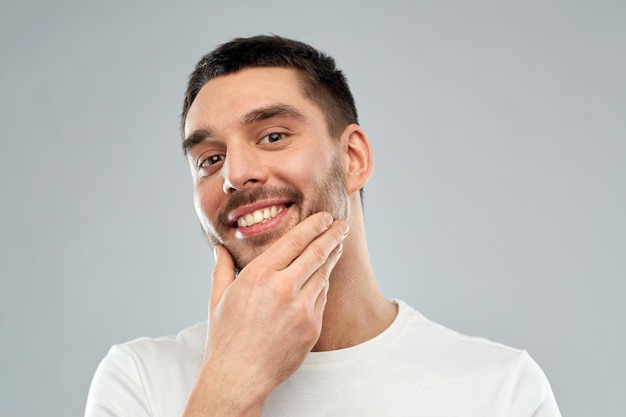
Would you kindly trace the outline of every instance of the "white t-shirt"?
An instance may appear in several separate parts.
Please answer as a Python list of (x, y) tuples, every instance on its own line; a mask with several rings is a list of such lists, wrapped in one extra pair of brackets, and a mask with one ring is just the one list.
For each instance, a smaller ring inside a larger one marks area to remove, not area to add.
[[(428, 320), (401, 301), (397, 301), (399, 308), (398, 315), (390, 327), (378, 336), (357, 346), (334, 351), (310, 353), (300, 368), (271, 394), (264, 406), (263, 416), (355, 416), (502, 417), (559, 417), (560, 413), (549, 384), (543, 372), (527, 353), (479, 338), (464, 336)], [(94, 376), (87, 401), (86, 417), (177, 417), (182, 415), (201, 363), (206, 334), (206, 322), (182, 331), (175, 337), (153, 339), (143, 338), (113, 347), (100, 364)]]

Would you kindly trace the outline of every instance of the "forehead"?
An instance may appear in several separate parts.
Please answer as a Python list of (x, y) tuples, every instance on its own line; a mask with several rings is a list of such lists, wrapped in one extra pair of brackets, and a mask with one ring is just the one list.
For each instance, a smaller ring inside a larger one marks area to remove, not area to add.
[(321, 114), (321, 110), (309, 99), (305, 96), (301, 80), (296, 69), (276, 67), (262, 67), (260, 68), (246, 68), (231, 74), (217, 77), (211, 80), (204, 85), (190, 107), (185, 122), (185, 133), (201, 127), (206, 122), (213, 124), (226, 125), (237, 122), (242, 116), (255, 108), (272, 106), (278, 103), (289, 105), (298, 109), (303, 113), (314, 113)]

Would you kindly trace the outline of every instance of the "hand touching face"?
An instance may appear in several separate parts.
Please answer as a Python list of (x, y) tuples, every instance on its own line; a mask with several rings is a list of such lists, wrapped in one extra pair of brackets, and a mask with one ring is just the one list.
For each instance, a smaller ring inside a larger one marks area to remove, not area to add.
[(208, 240), (213, 245), (224, 244), (232, 254), (239, 269), (243, 268), (289, 230), (312, 214), (324, 210), (330, 212), (334, 218), (346, 218), (347, 202), (342, 161), (338, 152), (337, 140), (330, 137), (323, 112), (302, 94), (295, 70), (280, 68), (250, 68), (209, 81), (200, 92), (191, 107), (186, 120), (186, 139), (184, 144), (194, 180), (195, 206)]

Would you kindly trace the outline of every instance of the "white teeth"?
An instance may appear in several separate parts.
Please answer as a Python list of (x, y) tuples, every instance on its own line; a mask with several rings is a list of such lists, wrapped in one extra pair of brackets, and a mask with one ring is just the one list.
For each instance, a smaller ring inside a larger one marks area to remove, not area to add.
[(284, 209), (284, 207), (271, 206), (271, 207), (255, 211), (239, 218), (237, 222), (237, 227), (246, 227), (254, 225), (268, 220), (274, 217)]

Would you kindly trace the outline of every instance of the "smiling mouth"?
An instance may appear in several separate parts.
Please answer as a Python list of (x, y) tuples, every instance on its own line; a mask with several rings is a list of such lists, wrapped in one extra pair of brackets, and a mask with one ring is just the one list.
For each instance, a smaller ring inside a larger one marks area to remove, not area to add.
[(276, 216), (286, 208), (292, 205), (291, 203), (288, 204), (274, 205), (257, 210), (240, 217), (236, 222), (236, 226), (241, 228), (245, 227), (249, 227), (258, 224), (266, 222), (270, 220)]

